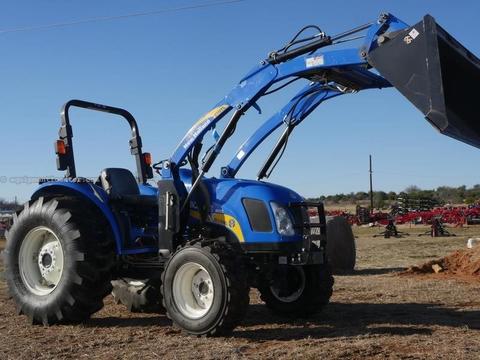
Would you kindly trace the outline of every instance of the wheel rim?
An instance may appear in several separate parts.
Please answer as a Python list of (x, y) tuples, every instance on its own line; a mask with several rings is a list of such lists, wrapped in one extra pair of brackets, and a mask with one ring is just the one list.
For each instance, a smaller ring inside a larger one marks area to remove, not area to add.
[[(284, 275), (273, 284), (270, 287), (270, 289), (275, 298), (282, 302), (289, 303), (293, 302), (299, 299), (303, 292), (304, 291), (306, 282), (304, 269), (299, 266), (289, 266), (286, 274), (279, 273)], [(285, 285), (280, 283), (285, 281), (287, 282), (286, 287)]]
[(177, 271), (174, 276), (172, 288), (173, 300), (178, 310), (185, 316), (191, 319), (197, 319), (202, 317), (208, 313), (212, 306), (214, 298), (214, 290), (212, 278), (206, 269), (201, 264), (190, 262), (182, 265)]
[(46, 227), (41, 226), (33, 229), (26, 235), (21, 245), (19, 253), (19, 268), (21, 279), (28, 290), (36, 295), (43, 296), (47, 295), (53, 292), (58, 285), (63, 274), (64, 262), (63, 248), (58, 238), (52, 230)]

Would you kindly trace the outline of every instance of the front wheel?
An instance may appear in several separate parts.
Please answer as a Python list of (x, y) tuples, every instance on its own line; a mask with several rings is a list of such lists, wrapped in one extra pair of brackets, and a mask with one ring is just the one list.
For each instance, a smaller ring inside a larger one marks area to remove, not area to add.
[(227, 335), (236, 327), (243, 318), (249, 303), (249, 289), (246, 276), (246, 271), (240, 257), (226, 245), (219, 243), (212, 243), (208, 245), (196, 244), (183, 247), (173, 254), (166, 265), (162, 277), (162, 288), (163, 304), (169, 317), (177, 327), (192, 335)]
[(274, 270), (269, 278), (264, 277), (259, 281), (258, 289), (261, 295), (261, 299), (266, 303), (267, 307), (275, 313), (288, 316), (308, 316), (320, 311), (326, 305), (327, 305), (332, 294), (334, 280), (329, 265), (306, 265), (302, 266), (294, 265), (278, 265)]

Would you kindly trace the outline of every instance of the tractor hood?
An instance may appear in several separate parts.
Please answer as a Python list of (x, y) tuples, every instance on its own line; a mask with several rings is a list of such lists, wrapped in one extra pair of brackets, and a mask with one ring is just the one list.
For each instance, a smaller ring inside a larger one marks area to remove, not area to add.
[(480, 82), (480, 60), (471, 53), (436, 23), (433, 17), (426, 15), (423, 20), (413, 26), (401, 31), (385, 34), (379, 38), (378, 45), (368, 53), (368, 62), (373, 67), (423, 113), (428, 121), (443, 134), (469, 144), (476, 147), (480, 147), (480, 113), (476, 104), (480, 99), (477, 87)]
[[(208, 189), (213, 207), (221, 208), (227, 206), (236, 207), (245, 198), (252, 198), (262, 200), (266, 202), (275, 201), (287, 206), (290, 202), (300, 202), (305, 200), (302, 196), (290, 189), (276, 184), (260, 181), (241, 179), (235, 179), (225, 178), (221, 179), (204, 177), (203, 182), (204, 186)], [(185, 186), (190, 192), (192, 175), (190, 169), (180, 169), (180, 177)]]

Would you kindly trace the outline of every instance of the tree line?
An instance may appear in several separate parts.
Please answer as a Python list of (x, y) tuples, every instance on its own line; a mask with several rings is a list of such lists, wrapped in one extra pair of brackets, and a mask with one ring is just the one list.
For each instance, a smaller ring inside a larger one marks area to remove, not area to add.
[[(470, 205), (480, 202), (480, 183), (469, 188), (464, 185), (458, 187), (442, 186), (432, 190), (425, 190), (413, 185), (409, 186), (405, 190), (398, 192), (391, 191), (387, 192), (383, 191), (373, 191), (374, 208), (382, 208), (396, 202), (399, 198), (420, 199), (425, 199), (432, 200), (441, 205), (450, 204), (463, 204)], [(370, 197), (369, 192), (361, 191), (355, 193), (353, 192), (345, 194), (344, 193), (332, 195), (322, 195), (318, 197), (309, 199), (313, 201), (321, 201), (327, 204), (355, 204), (362, 202), (369, 201)]]

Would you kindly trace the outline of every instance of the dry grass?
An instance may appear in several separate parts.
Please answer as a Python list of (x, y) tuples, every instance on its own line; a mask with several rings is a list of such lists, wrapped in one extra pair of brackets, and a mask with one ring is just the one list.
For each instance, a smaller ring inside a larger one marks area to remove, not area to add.
[[(414, 236), (401, 239), (372, 238), (380, 229), (356, 228), (358, 252), (358, 270), (349, 276), (337, 276), (333, 301), (324, 312), (307, 320), (300, 319), (290, 322), (270, 314), (259, 300), (256, 292), (252, 290), (252, 300), (247, 318), (231, 337), (209, 339), (186, 337), (170, 326), (170, 322), (163, 315), (147, 314), (130, 314), (107, 298), (105, 308), (84, 325), (66, 325), (47, 327), (29, 325), (24, 317), (14, 316), (14, 307), (3, 291), (0, 300), (0, 333), (3, 345), (0, 349), (0, 358), (100, 358), (104, 359), (125, 358), (130, 359), (162, 357), (184, 359), (212, 358), (219, 359), (231, 358), (304, 359), (332, 358), (353, 359), (373, 358), (378, 359), (451, 359), (464, 358), (477, 359), (480, 352), (480, 282), (466, 282), (438, 277), (405, 277), (396, 275), (395, 270), (445, 255), (454, 249), (463, 248), (469, 235), (480, 235), (480, 227), (455, 230), (457, 237), (436, 239)], [(412, 233), (424, 232), (426, 227), (407, 230)]]

